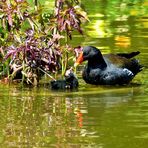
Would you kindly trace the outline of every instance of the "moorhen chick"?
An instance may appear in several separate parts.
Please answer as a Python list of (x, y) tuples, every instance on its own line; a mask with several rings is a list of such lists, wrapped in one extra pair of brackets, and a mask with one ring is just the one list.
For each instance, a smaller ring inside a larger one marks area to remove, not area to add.
[(53, 81), (55, 80), (51, 81), (50, 85), (51, 83), (51, 89), (56, 90), (62, 90), (71, 89), (69, 90), (73, 89), (77, 89), (79, 84), (78, 85), (78, 80), (73, 72), (72, 68), (71, 68), (67, 70), (65, 74), (65, 79), (63, 80), (57, 80)]
[(106, 54), (102, 55), (100, 51), (100, 50), (95, 47), (91, 46), (85, 46), (82, 51), (78, 57), (76, 61), (74, 66), (76, 66), (80, 64), (84, 61), (88, 61), (86, 65), (82, 74), (82, 76), (86, 83), (97, 85), (120, 85), (127, 84), (133, 79), (136, 74), (142, 70), (142, 67), (137, 60), (132, 57), (134, 57), (140, 53), (139, 51), (135, 52), (128, 53), (112, 54)]

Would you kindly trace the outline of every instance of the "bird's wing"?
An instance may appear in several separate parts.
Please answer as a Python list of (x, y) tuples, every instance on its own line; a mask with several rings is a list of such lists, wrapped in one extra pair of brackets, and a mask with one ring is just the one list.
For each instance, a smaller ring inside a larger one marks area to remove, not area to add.
[(108, 71), (102, 75), (100, 79), (101, 79), (103, 84), (111, 85), (118, 84), (125, 84), (131, 81), (134, 76), (134, 74), (129, 70), (125, 68), (124, 69), (118, 68), (117, 67), (115, 71), (115, 69), (111, 71)]

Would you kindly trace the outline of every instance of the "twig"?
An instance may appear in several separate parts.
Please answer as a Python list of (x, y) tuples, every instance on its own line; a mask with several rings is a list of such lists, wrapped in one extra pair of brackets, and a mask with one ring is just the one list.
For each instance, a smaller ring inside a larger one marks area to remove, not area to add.
[(57, 80), (45, 71), (39, 67), (38, 68), (38, 69), (45, 73), (45, 75), (46, 73), (48, 77), (49, 76), (52, 80), (56, 81)]

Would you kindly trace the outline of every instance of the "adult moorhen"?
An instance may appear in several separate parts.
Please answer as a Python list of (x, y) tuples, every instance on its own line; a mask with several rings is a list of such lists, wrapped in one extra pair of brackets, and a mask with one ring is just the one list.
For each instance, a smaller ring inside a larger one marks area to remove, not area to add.
[(132, 58), (140, 53), (139, 51), (135, 52), (128, 53), (112, 54), (106, 54), (102, 55), (100, 51), (100, 50), (95, 47), (91, 46), (85, 46), (82, 51), (78, 57), (76, 61), (74, 66), (76, 66), (80, 64), (84, 61), (88, 61), (87, 65), (86, 65), (82, 74), (83, 78), (84, 79), (86, 83), (97, 85), (120, 85), (127, 84), (133, 79), (136, 74), (142, 70), (142, 66), (139, 64), (138, 60)]
[(77, 89), (79, 84), (78, 85), (78, 80), (73, 72), (72, 68), (71, 68), (67, 70), (65, 74), (65, 79), (63, 80), (57, 80), (53, 81), (55, 80), (51, 81), (50, 85), (51, 83), (51, 89), (56, 90), (64, 90), (71, 89), (69, 90), (76, 89)]

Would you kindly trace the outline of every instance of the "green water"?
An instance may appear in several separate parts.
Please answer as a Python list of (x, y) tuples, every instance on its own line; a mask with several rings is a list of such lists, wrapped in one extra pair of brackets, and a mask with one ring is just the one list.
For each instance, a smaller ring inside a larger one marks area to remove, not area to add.
[[(16, 85), (12, 85), (0, 84), (0, 147), (3, 148), (11, 147), (15, 148), (19, 147), (28, 148), (30, 147), (39, 148), (43, 147), (70, 148), (147, 148), (148, 142), (148, 69), (146, 68), (136, 76), (130, 85), (121, 87), (117, 86), (113, 87), (105, 86), (93, 86), (85, 83), (80, 77), (79, 81), (80, 85), (78, 91), (70, 92), (60, 92), (52, 91), (46, 86), (41, 86), (37, 88), (32, 88), (20, 87)], [(131, 0), (130, 2), (127, 0), (113, 0), (109, 1), (105, 0), (82, 0), (89, 17), (90, 21), (84, 25), (85, 28), (83, 37), (75, 35), (74, 40), (72, 42), (73, 46), (82, 45), (94, 45), (101, 49), (103, 53), (134, 51), (138, 50), (142, 53), (137, 57), (143, 65), (148, 65), (148, 32), (148, 2), (145, 0)]]

